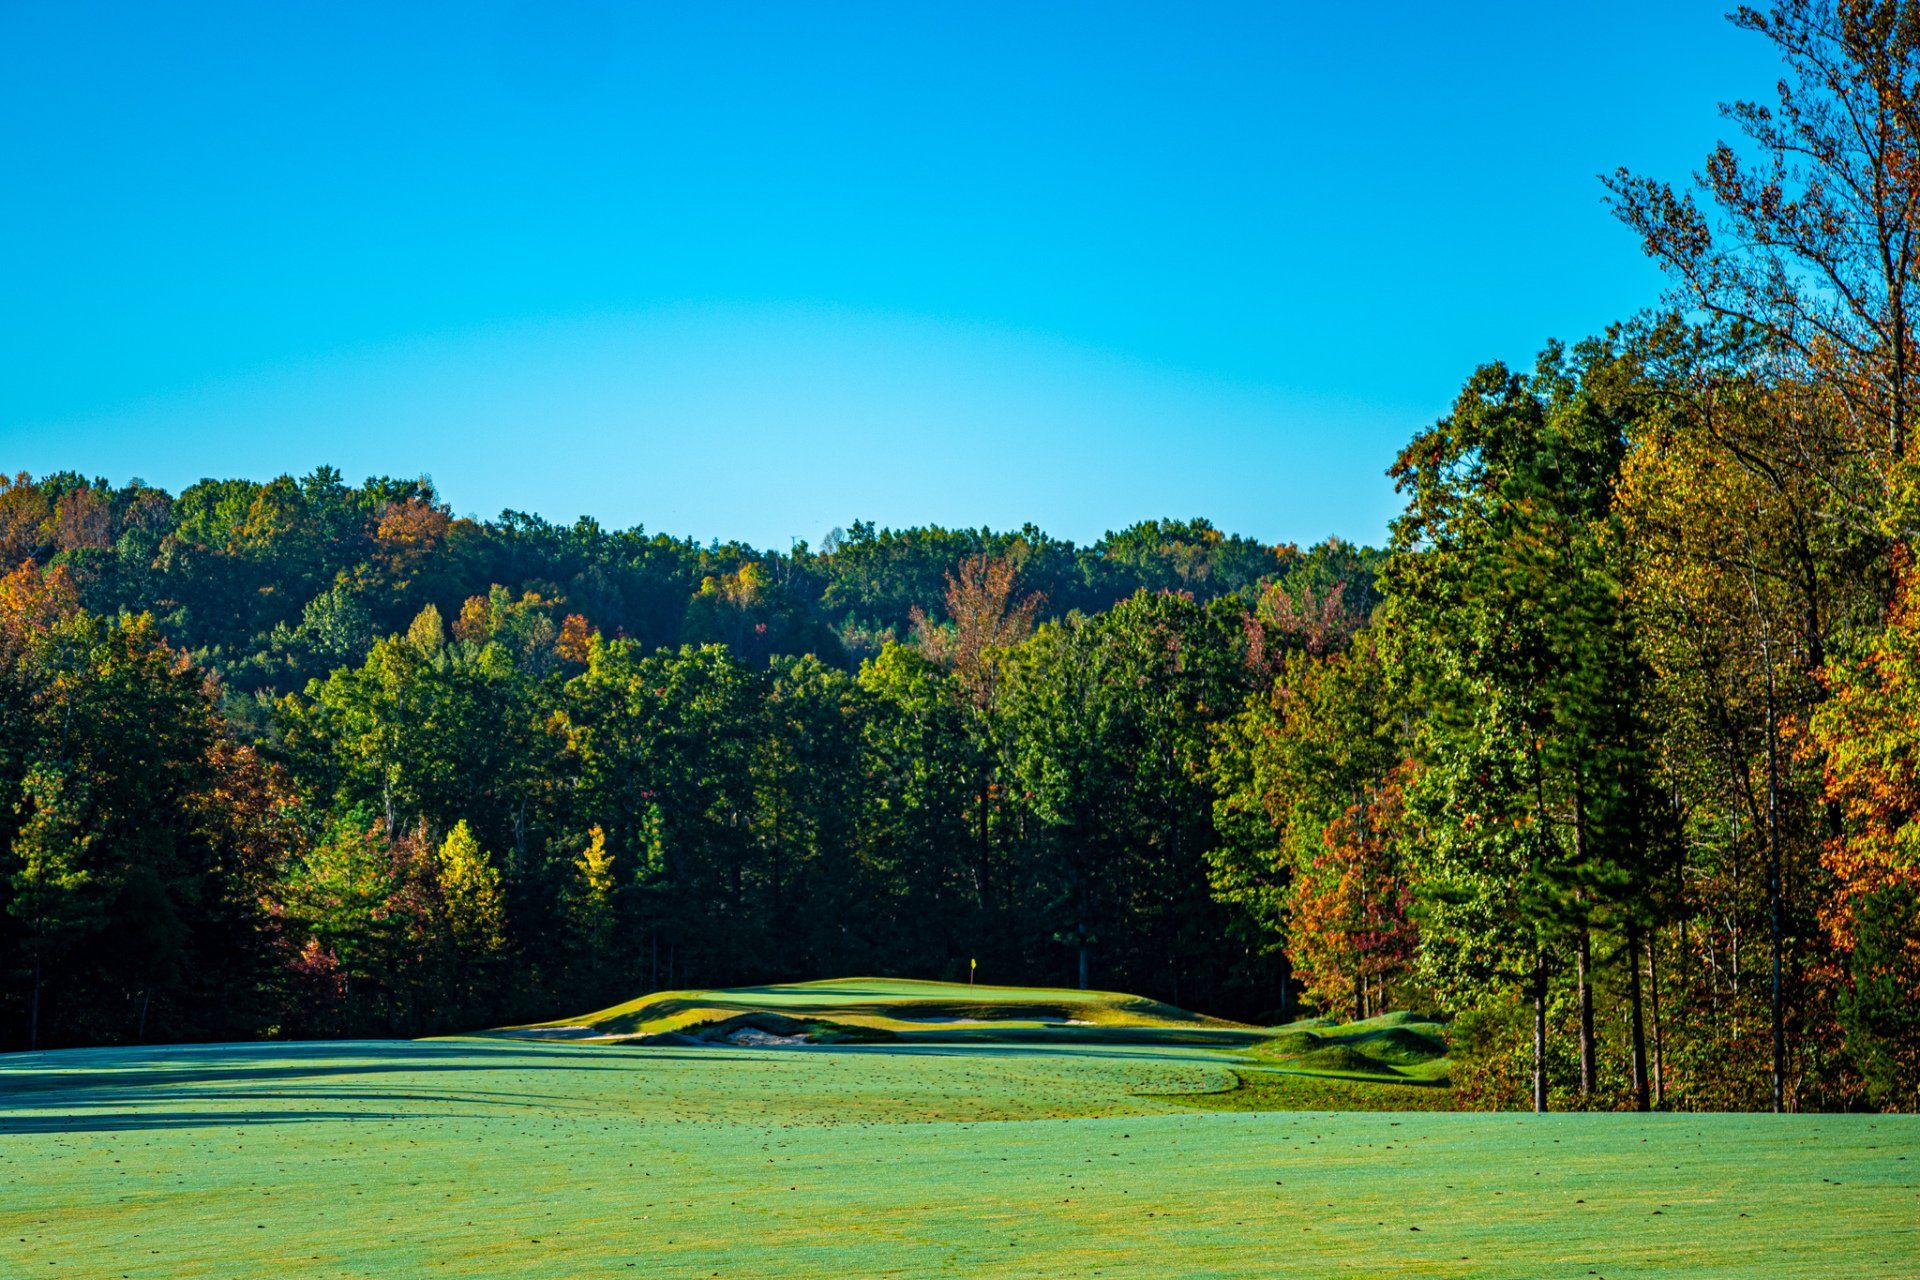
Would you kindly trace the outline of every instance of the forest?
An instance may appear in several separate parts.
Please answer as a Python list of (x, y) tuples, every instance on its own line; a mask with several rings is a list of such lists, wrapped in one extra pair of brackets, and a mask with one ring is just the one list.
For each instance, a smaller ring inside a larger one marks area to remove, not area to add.
[(505, 513), (462, 518), (425, 477), (208, 479), (177, 492), (66, 473), (0, 479), (0, 1047), (436, 1033), (547, 1017), (656, 990), (877, 973), (1121, 989), (1251, 1021), (1420, 1007), (1452, 1018), (1458, 1096), (1478, 1107), (1807, 1110), (1920, 1107), (1920, 473), (1915, 447), (1920, 189), (1920, 23), (1904, 6), (1787, 6), (1737, 17), (1782, 54), (1778, 100), (1727, 108), (1739, 141), (1713, 150), (1692, 187), (1622, 171), (1606, 180), (1615, 212), (1672, 279), (1671, 294), (1601, 334), (1470, 372), (1452, 405), (1390, 462), (1403, 504), (1383, 547), (1269, 545), (1198, 520), (1149, 520), (1081, 546), (1038, 530), (851, 527), (782, 552)]

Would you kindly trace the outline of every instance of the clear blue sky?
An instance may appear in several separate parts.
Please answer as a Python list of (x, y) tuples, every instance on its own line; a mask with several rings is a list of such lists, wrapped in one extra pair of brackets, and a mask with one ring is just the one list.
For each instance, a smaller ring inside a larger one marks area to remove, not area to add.
[(1383, 468), (1479, 361), (1528, 359), (1544, 338), (1582, 336), (1657, 299), (1661, 281), (1604, 209), (1595, 175), (1620, 163), (1679, 178), (1725, 133), (1715, 101), (1765, 93), (1775, 71), (1764, 46), (1726, 25), (1715, 3), (1474, 4), (766, 3), (130, 4), (0, 1), (0, 467), (139, 477), (177, 489), (205, 475), (430, 473), (459, 513), (506, 508), (777, 546), (851, 522), (1040, 525), (1081, 540), (1146, 516), (1195, 514), (1267, 539), (1379, 538), (1395, 502)]

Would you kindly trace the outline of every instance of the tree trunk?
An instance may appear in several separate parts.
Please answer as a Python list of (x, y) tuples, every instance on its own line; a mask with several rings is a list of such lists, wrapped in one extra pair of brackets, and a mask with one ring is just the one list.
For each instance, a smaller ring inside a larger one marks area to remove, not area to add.
[(1772, 1108), (1777, 1115), (1785, 1110), (1785, 1057), (1783, 978), (1783, 918), (1781, 877), (1780, 792), (1776, 680), (1770, 633), (1759, 599), (1757, 585), (1750, 582), (1750, 595), (1757, 624), (1765, 681), (1764, 723), (1767, 772), (1766, 814), (1767, 884), (1771, 960), (1770, 1013), (1772, 1037), (1772, 1061), (1771, 1074)]
[[(1534, 1024), (1533, 1029), (1533, 1088), (1535, 1113), (1544, 1113), (1547, 1109), (1546, 1049), (1546, 1005), (1547, 987), (1545, 949), (1537, 943), (1532, 983)], [(1540, 758), (1538, 738), (1529, 738), (1529, 753), (1532, 761), (1535, 796), (1535, 817), (1543, 837), (1556, 844), (1551, 832), (1544, 796), (1544, 772)]]
[(29, 1050), (37, 1050), (39, 1045), (42, 997), (43, 971), (41, 962), (36, 959), (33, 968), (29, 1004)]
[(1785, 1046), (1782, 978), (1783, 958), (1783, 916), (1781, 870), (1778, 751), (1774, 679), (1769, 656), (1766, 691), (1768, 861), (1768, 885), (1771, 953), (1772, 1109), (1777, 1115), (1785, 1110)]
[(1637, 924), (1628, 929), (1629, 965), (1630, 974), (1629, 985), (1631, 1044), (1631, 1070), (1636, 1110), (1643, 1112), (1650, 1110), (1642, 982), (1640, 966), (1641, 932)]
[(989, 809), (991, 793), (991, 774), (982, 774), (978, 790), (979, 815), (977, 841), (976, 890), (980, 908), (984, 916), (990, 909), (990, 856), (991, 850)]
[(1076, 908), (1075, 941), (1078, 953), (1078, 971), (1079, 989), (1084, 990), (1089, 989), (1090, 944), (1093, 934), (1090, 926), (1091, 912), (1089, 878), (1083, 865), (1076, 868), (1074, 878)]
[(1647, 963), (1648, 987), (1653, 1038), (1653, 1106), (1664, 1109), (1665, 1095), (1664, 1039), (1660, 1012), (1660, 992), (1657, 968), (1657, 952), (1658, 934), (1657, 929), (1649, 934)]
[[(1576, 896), (1583, 914), (1577, 941), (1576, 958), (1577, 999), (1579, 1019), (1580, 1092), (1584, 1104), (1597, 1090), (1597, 1059), (1595, 1043), (1593, 998), (1591, 978), (1591, 942), (1590, 929), (1584, 917), (1585, 897), (1583, 893)], [(1573, 791), (1574, 819), (1574, 863), (1576, 875), (1584, 872), (1588, 862), (1587, 833), (1583, 780), (1576, 771)]]
[(1577, 995), (1579, 1008), (1580, 1064), (1581, 1077), (1580, 1090), (1583, 1101), (1590, 1099), (1597, 1089), (1597, 1067), (1595, 1043), (1593, 993), (1591, 979), (1591, 931), (1583, 924), (1578, 934), (1576, 954)]
[(1535, 1113), (1544, 1113), (1547, 1109), (1546, 1023), (1546, 1006), (1547, 984), (1545, 957), (1543, 952), (1537, 952), (1532, 984), (1533, 1004), (1533, 1102)]

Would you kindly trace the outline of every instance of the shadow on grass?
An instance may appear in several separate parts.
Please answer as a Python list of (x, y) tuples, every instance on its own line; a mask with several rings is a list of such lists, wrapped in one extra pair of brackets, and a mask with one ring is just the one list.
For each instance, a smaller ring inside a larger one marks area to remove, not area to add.
[[(1015, 1059), (1071, 1058), (1081, 1060), (1131, 1060), (1193, 1063), (1207, 1060), (1156, 1052), (1151, 1044), (1099, 1043), (1018, 1043), (1002, 1041), (954, 1042), (924, 1041), (916, 1037), (882, 1044), (814, 1044), (762, 1050), (747, 1050), (724, 1046), (694, 1052), (709, 1054), (752, 1052), (767, 1057), (791, 1054), (872, 1054), (902, 1057), (943, 1057), (983, 1059), (989, 1056)], [(1221, 1047), (1161, 1042), (1164, 1050)]]
[(1048, 1044), (1068, 1049), (1078, 1046), (1150, 1046), (1227, 1049), (1249, 1046), (1265, 1038), (1264, 1031), (1206, 1027), (1184, 1028), (1111, 1026), (1104, 1025), (1082, 1026), (990, 1027), (935, 1027), (901, 1034), (901, 1044), (1004, 1045)]
[[(346, 1122), (404, 1122), (421, 1120), (419, 1113), (348, 1110), (292, 1110), (192, 1111), (165, 1110), (161, 1111), (128, 1111), (73, 1115), (0, 1115), (0, 1136), (95, 1133), (309, 1123), (319, 1121)], [(435, 1119), (470, 1118), (451, 1112), (435, 1114)]]
[[(632, 1067), (619, 1049), (584, 1050), (481, 1042), (351, 1041), (238, 1044), (71, 1050), (0, 1056), (0, 1134), (302, 1122), (318, 1120), (399, 1120), (423, 1118), (423, 1112), (395, 1113), (390, 1107), (403, 1103), (486, 1109), (573, 1106), (579, 1101), (561, 1092), (532, 1092), (457, 1086), (446, 1091), (419, 1087), (450, 1076), (533, 1070), (615, 1072)], [(339, 1104), (370, 1103), (369, 1110), (339, 1110)], [(286, 1109), (285, 1103), (314, 1103), (313, 1110)], [(650, 1058), (702, 1056), (652, 1051)], [(436, 1120), (454, 1113), (435, 1110)]]
[(1256, 1111), (1452, 1111), (1453, 1093), (1445, 1081), (1423, 1082), (1272, 1069), (1250, 1071), (1233, 1070), (1234, 1084), (1224, 1089), (1198, 1092), (1175, 1092), (1138, 1095), (1197, 1110)]
[(63, 1050), (0, 1055), (0, 1107), (13, 1094), (103, 1086), (159, 1088), (208, 1081), (236, 1082), (395, 1072), (451, 1072), (496, 1071), (560, 1065), (569, 1070), (619, 1070), (608, 1061), (609, 1051), (490, 1039), (465, 1041), (298, 1041)]

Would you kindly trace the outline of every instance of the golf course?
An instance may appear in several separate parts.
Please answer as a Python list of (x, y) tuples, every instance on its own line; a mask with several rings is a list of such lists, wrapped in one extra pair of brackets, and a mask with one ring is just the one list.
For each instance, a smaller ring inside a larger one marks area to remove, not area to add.
[(1448, 1110), (1444, 1028), (1401, 1013), (1358, 1024), (1252, 1028), (1113, 993), (855, 979), (724, 991), (671, 991), (544, 1025), (434, 1040), (261, 1043), (54, 1051), (0, 1056), (0, 1275), (10, 1277), (771, 1276), (1010, 1276), (1911, 1277), (1920, 1267), (1920, 1117), (1883, 1115), (1475, 1114)]

